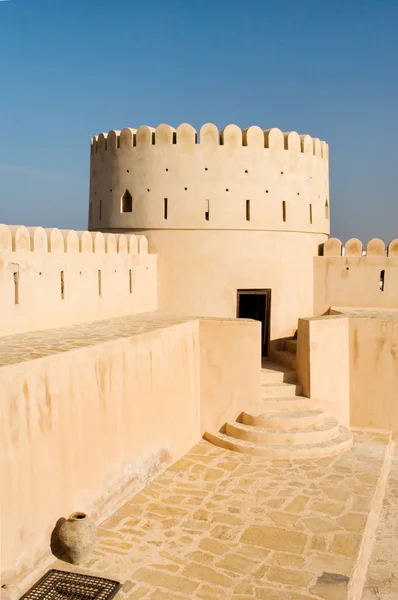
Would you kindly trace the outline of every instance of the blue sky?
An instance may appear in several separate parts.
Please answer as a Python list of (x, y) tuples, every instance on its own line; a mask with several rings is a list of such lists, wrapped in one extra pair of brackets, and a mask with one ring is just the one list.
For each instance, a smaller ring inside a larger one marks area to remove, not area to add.
[(398, 235), (398, 0), (11, 0), (0, 3), (0, 222), (51, 227), (87, 229), (89, 139), (96, 133), (129, 126), (190, 123), (197, 128), (209, 120), (221, 128), (232, 122), (243, 128), (255, 124), (265, 129), (277, 127), (326, 139), (330, 146), (330, 169), (332, 234), (345, 240), (356, 235), (364, 242), (373, 237), (381, 237), (387, 242)]

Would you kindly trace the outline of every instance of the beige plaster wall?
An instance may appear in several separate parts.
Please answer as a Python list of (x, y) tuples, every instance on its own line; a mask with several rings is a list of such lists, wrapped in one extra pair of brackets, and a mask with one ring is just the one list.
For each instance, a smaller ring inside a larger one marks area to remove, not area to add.
[(359, 310), (357, 314), (329, 316), (316, 319), (300, 319), (298, 334), (297, 370), (299, 379), (304, 385), (304, 392), (343, 424), (366, 429), (398, 430), (398, 318), (395, 313), (387, 314)]
[(0, 225), (0, 335), (33, 330), (149, 311), (157, 309), (157, 267), (156, 256), (148, 254), (146, 237), (140, 236), (130, 236), (51, 229), (16, 227)]
[[(182, 124), (176, 129), (162, 123), (156, 129), (142, 125), (138, 130), (126, 128), (121, 131), (102, 133), (91, 140), (89, 230), (178, 229), (218, 229), (269, 230), (311, 232), (329, 234), (329, 202), (328, 145), (316, 138), (294, 132), (282, 133), (279, 129), (261, 130), (258, 126), (242, 131), (235, 125), (229, 125), (220, 133), (213, 124), (203, 125), (199, 135), (189, 124)], [(122, 198), (127, 189), (133, 199), (131, 212), (123, 212)], [(246, 218), (246, 203), (250, 200), (250, 219)], [(167, 219), (163, 210), (167, 198)], [(207, 202), (209, 206), (209, 215), (206, 221)], [(283, 202), (287, 213), (283, 219)]]
[(349, 319), (331, 316), (318, 319), (300, 319), (298, 327), (298, 343), (296, 360), (298, 380), (303, 383), (303, 391), (306, 396), (311, 397), (316, 405), (320, 405), (326, 411), (337, 418), (341, 425), (350, 425), (350, 355), (349, 332)]
[(398, 431), (398, 316), (391, 318), (380, 316), (376, 318), (350, 318), (350, 391), (351, 425), (366, 428), (377, 428)]
[[(0, 480), (1, 496), (1, 574), (8, 580), (35, 572), (49, 552), (50, 537), (57, 520), (76, 510), (87, 511), (100, 521), (119, 505), (125, 494), (144, 485), (150, 476), (165, 464), (183, 454), (199, 440), (205, 426), (222, 420), (235, 403), (257, 391), (257, 384), (253, 384), (253, 364), (258, 368), (259, 323), (247, 321), (219, 324), (217, 320), (207, 323), (191, 320), (168, 326), (163, 317), (159, 328), (148, 331), (148, 318), (145, 323), (146, 332), (96, 345), (7, 366), (0, 367), (0, 434), (2, 445)], [(237, 372), (240, 378), (235, 390)]]
[[(398, 308), (398, 240), (393, 240), (387, 248), (382, 240), (375, 238), (368, 243), (365, 251), (361, 242), (356, 239), (348, 240), (344, 247), (339, 240), (332, 238), (325, 243), (324, 256), (314, 258), (314, 307), (316, 316), (323, 314), (331, 307), (357, 307)], [(384, 271), (384, 290), (380, 289), (381, 272)], [(362, 255), (363, 250), (367, 253)]]
[(228, 420), (235, 420), (240, 413), (250, 405), (258, 404), (260, 400), (261, 350), (261, 323), (249, 320), (209, 319), (202, 319), (200, 323), (200, 371), (201, 393), (201, 433), (218, 431)]
[(313, 257), (318, 253), (318, 246), (325, 240), (325, 236), (287, 232), (283, 233), (254, 231), (167, 231), (145, 231), (151, 252), (156, 253), (158, 260), (158, 297), (160, 309), (178, 314), (225, 317), (237, 317), (237, 289), (271, 289), (271, 340), (291, 335), (296, 331), (298, 317), (313, 316)]

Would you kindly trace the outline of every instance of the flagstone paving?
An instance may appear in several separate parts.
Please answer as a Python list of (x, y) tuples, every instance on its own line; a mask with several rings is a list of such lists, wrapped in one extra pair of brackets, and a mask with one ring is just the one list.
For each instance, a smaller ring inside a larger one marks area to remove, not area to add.
[(181, 600), (190, 598), (205, 600), (310, 600), (345, 600), (353, 572), (390, 440), (387, 434), (356, 433), (354, 448), (334, 458), (306, 460), (271, 460), (243, 455), (215, 447), (203, 440), (180, 460), (170, 467), (99, 526), (100, 541), (88, 563), (78, 568), (58, 559), (51, 567), (89, 573), (117, 579), (123, 583), (121, 595), (130, 600)]

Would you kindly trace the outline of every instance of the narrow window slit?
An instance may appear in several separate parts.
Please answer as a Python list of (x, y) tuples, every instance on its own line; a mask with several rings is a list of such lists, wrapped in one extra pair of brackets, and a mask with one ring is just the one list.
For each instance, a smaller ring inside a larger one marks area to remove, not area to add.
[(102, 296), (102, 274), (101, 270), (98, 270), (98, 295), (101, 296)]
[(65, 298), (65, 294), (64, 275), (64, 271), (61, 271), (60, 274), (60, 279), (61, 299), (63, 299)]
[(129, 273), (129, 293), (132, 294), (132, 271), (130, 268)]
[(209, 201), (207, 198), (205, 201), (205, 220), (209, 221)]
[(19, 274), (18, 272), (14, 272), (13, 274), (14, 286), (14, 304), (17, 305), (19, 304)]
[(312, 204), (309, 204), (309, 216), (310, 224), (312, 224)]
[(246, 200), (246, 220), (249, 221), (250, 221), (250, 200)]
[(385, 283), (385, 270), (381, 270), (380, 275), (380, 280), (379, 287), (380, 291), (384, 291)]
[(325, 218), (328, 219), (329, 219), (329, 208), (328, 201), (326, 198), (325, 205)]
[(286, 222), (286, 201), (282, 201), (282, 214), (283, 222)]
[(167, 220), (168, 216), (168, 198), (164, 198), (164, 219)]

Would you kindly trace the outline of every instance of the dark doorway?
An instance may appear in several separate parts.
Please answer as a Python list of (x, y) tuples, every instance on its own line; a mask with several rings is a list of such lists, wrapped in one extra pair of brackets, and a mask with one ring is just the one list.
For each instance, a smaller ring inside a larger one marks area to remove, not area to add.
[(271, 299), (271, 289), (265, 289), (259, 290), (255, 289), (248, 290), (238, 290), (237, 307), (237, 318), (247, 318), (261, 321), (262, 325), (261, 347), (262, 351), (262, 357), (267, 357), (268, 355), (270, 335), (270, 321)]

